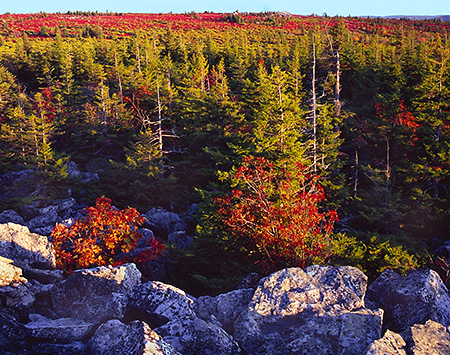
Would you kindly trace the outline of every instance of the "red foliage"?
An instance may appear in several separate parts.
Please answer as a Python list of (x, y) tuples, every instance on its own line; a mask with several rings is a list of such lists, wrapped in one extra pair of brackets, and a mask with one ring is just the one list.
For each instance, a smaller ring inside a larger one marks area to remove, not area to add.
[(142, 263), (159, 257), (165, 248), (159, 241), (152, 239), (148, 242), (147, 249), (133, 258), (122, 257), (118, 259), (121, 253), (128, 253), (134, 250), (142, 236), (138, 231), (138, 225), (142, 224), (144, 219), (135, 208), (127, 208), (123, 210), (118, 210), (113, 207), (110, 199), (104, 197), (96, 199), (96, 205), (85, 209), (85, 217), (78, 219), (70, 228), (60, 223), (55, 226), (51, 233), (56, 254), (58, 267), (71, 273), (75, 269), (106, 265), (117, 265), (129, 262)]
[(292, 173), (282, 170), (277, 170), (273, 165), (263, 158), (254, 158), (250, 156), (245, 159), (243, 164), (235, 174), (235, 178), (242, 183), (244, 187), (234, 189), (231, 195), (224, 196), (216, 199), (216, 204), (220, 207), (218, 212), (222, 217), (224, 222), (234, 234), (250, 238), (265, 258), (259, 262), (264, 270), (272, 270), (280, 267), (293, 266), (305, 267), (314, 263), (324, 261), (328, 256), (334, 222), (338, 220), (337, 213), (333, 210), (326, 213), (320, 212), (318, 204), (325, 199), (323, 187), (318, 183), (318, 177), (307, 174), (304, 166), (298, 164), (297, 169)]

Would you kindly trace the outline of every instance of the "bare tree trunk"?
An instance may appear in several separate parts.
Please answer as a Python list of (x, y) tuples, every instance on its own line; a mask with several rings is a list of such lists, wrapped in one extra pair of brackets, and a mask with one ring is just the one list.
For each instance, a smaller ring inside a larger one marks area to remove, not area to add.
[(312, 141), (313, 169), (315, 175), (317, 172), (317, 106), (316, 83), (316, 61), (315, 40), (313, 35), (312, 42), (313, 47), (312, 76), (312, 85), (311, 94), (312, 92), (311, 107)]
[(336, 117), (340, 117), (341, 115), (341, 107), (340, 94), (341, 90), (340, 79), (341, 74), (340, 67), (340, 57), (338, 49), (335, 53), (335, 74), (336, 80), (334, 94), (335, 115)]
[(358, 181), (359, 167), (359, 163), (358, 150), (356, 150), (355, 155), (355, 168), (354, 185), (354, 196), (356, 199), (357, 195), (357, 191), (359, 180)]

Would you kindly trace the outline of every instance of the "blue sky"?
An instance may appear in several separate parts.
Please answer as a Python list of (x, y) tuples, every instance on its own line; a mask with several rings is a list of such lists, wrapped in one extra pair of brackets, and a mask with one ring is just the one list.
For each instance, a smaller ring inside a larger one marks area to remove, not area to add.
[(0, 0), (0, 14), (8, 12), (13, 13), (52, 12), (63, 12), (79, 10), (86, 11), (112, 12), (151, 13), (167, 12), (182, 13), (192, 11), (201, 12), (205, 11), (222, 12), (232, 12), (237, 10), (241, 12), (250, 11), (254, 12), (269, 11), (287, 11), (294, 14), (309, 15), (314, 13), (320, 15), (326, 13), (330, 16), (338, 15), (345, 16), (361, 16), (372, 15), (376, 16), (397, 15), (450, 15), (450, 0), (444, 0), (318, 0), (224, 0), (220, 1), (206, 0), (81, 0)]

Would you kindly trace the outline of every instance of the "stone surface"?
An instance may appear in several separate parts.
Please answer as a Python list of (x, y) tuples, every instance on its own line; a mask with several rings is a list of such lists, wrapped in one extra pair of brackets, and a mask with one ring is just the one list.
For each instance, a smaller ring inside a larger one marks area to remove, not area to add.
[(246, 310), (242, 312), (235, 324), (235, 338), (245, 352), (255, 354), (309, 354), (332, 354), (361, 353), (376, 339), (380, 338), (383, 312), (380, 310), (374, 311), (364, 308), (364, 297), (368, 278), (358, 269), (351, 267), (322, 267), (314, 266), (306, 269), (294, 268), (282, 270), (261, 280)]
[(59, 217), (55, 205), (55, 209), (51, 210), (32, 219), (26, 223), (26, 224), (31, 232), (40, 234), (41, 235), (49, 235), (57, 222)]
[(382, 338), (373, 342), (366, 351), (365, 355), (431, 355), (446, 355), (450, 354), (450, 331), (443, 325), (429, 319), (425, 324), (416, 324), (406, 329), (398, 334), (388, 330)]
[(93, 323), (86, 322), (82, 320), (67, 318), (54, 319), (49, 319), (39, 314), (30, 314), (29, 316), (30, 322), (25, 325), (25, 327), (30, 337), (40, 339), (50, 340), (56, 342), (69, 342), (86, 339), (93, 333), (94, 325)]
[(23, 225), (25, 225), (25, 222), (23, 218), (16, 211), (12, 210), (6, 210), (0, 213), (0, 224), (11, 223)]
[(154, 330), (167, 342), (183, 355), (207, 355), (211, 354), (218, 355), (233, 355), (241, 353), (239, 347), (232, 337), (221, 328), (215, 324), (209, 323), (199, 318), (185, 318), (172, 321)]
[(402, 332), (401, 335), (405, 341), (409, 350), (406, 353), (416, 355), (427, 355), (431, 354), (438, 355), (446, 355), (450, 354), (450, 331), (443, 325), (429, 319), (425, 324), (417, 324)]
[(24, 226), (12, 223), (5, 224), (0, 224), (0, 255), (13, 260), (17, 263), (45, 268), (54, 268), (56, 264), (56, 259), (53, 247), (47, 237), (36, 234), (30, 232), (28, 228)]
[(128, 295), (134, 286), (140, 283), (141, 274), (134, 264), (127, 264), (117, 267), (99, 267), (91, 269), (81, 270), (77, 270), (70, 277), (54, 286), (50, 292), (54, 310), (59, 317), (65, 317), (79, 319), (98, 324), (113, 318), (123, 318), (126, 310), (128, 299)]
[(15, 283), (4, 287), (0, 287), (0, 305), (20, 313), (25, 312), (25, 315), (29, 309), (33, 304), (35, 300), (35, 297), (31, 289), (32, 284), (26, 283), (27, 284), (19, 283)]
[(366, 299), (371, 308), (379, 307), (385, 310), (385, 326), (390, 329), (398, 332), (403, 330), (410, 326), (420, 323), (422, 324), (431, 319), (440, 323), (446, 326), (450, 326), (450, 296), (446, 287), (436, 272), (432, 270), (417, 270), (404, 277), (390, 270), (385, 270), (368, 288)]
[(27, 280), (22, 277), (22, 269), (13, 265), (11, 259), (3, 258), (5, 257), (0, 256), (0, 287), (9, 285), (14, 282), (26, 282)]
[(14, 320), (0, 317), (0, 345), (1, 353), (20, 354), (22, 350), (26, 349), (28, 346), (28, 340), (25, 328)]
[(85, 343), (79, 341), (75, 341), (67, 344), (49, 343), (39, 343), (31, 345), (31, 354), (48, 355), (53, 355), (57, 354), (58, 355), (87, 355), (86, 350), (87, 347)]
[(248, 305), (252, 298), (254, 291), (253, 289), (239, 289), (215, 297), (207, 296), (198, 297), (194, 305), (194, 310), (199, 317), (208, 322), (218, 321), (222, 328), (230, 334), (234, 334), (234, 323), (242, 311), (247, 308)]
[(175, 320), (181, 318), (191, 317), (196, 317), (193, 307), (195, 298), (187, 294), (183, 291), (173, 286), (157, 281), (153, 281), (135, 286), (130, 297), (129, 307), (132, 312), (140, 315), (140, 319), (144, 319), (149, 325), (153, 327), (161, 325), (171, 320)]
[(404, 340), (400, 335), (389, 330), (387, 330), (384, 336), (380, 339), (376, 340), (370, 345), (365, 354), (366, 355), (407, 355), (406, 350), (406, 344)]
[(142, 215), (147, 219), (147, 224), (152, 231), (157, 235), (161, 237), (167, 238), (171, 233), (181, 231), (186, 231), (187, 226), (183, 219), (176, 213), (168, 211), (162, 208), (154, 208)]
[(140, 321), (133, 321), (126, 325), (118, 320), (114, 319), (102, 324), (97, 330), (89, 342), (90, 354), (95, 355), (120, 355), (124, 354), (131, 355), (149, 354), (172, 355), (180, 355), (171, 345), (166, 342), (144, 322)]

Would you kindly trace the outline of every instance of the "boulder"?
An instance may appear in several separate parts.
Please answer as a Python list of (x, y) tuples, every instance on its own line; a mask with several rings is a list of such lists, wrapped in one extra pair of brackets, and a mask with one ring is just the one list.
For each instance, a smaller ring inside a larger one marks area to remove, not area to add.
[(28, 281), (22, 277), (22, 269), (12, 264), (14, 262), (10, 259), (5, 258), (0, 255), (0, 287), (9, 285), (14, 282), (17, 283)]
[(182, 231), (186, 231), (187, 225), (185, 221), (176, 213), (168, 211), (162, 208), (154, 208), (142, 215), (147, 219), (147, 224), (152, 231), (157, 235), (166, 238), (172, 233)]
[(27, 353), (23, 350), (28, 348), (29, 339), (27, 338), (27, 334), (24, 326), (18, 323), (13, 319), (9, 319), (0, 317), (0, 347), (2, 355), (5, 354), (20, 354)]
[(313, 266), (306, 269), (292, 268), (279, 271), (261, 280), (248, 306), (241, 314), (235, 323), (235, 338), (245, 352), (255, 354), (344, 354), (349, 353), (360, 354), (376, 339), (380, 338), (383, 312), (379, 310), (374, 311), (364, 308), (364, 297), (368, 279), (359, 269), (351, 267), (323, 267)]
[(180, 355), (171, 345), (166, 342), (144, 322), (140, 321), (133, 321), (126, 325), (118, 320), (114, 319), (101, 325), (97, 330), (89, 342), (90, 354), (95, 355), (119, 355), (123, 354), (132, 355), (150, 354), (173, 355)]
[(429, 320), (424, 324), (417, 324), (410, 327), (398, 334), (388, 330), (382, 338), (373, 342), (366, 351), (364, 355), (427, 355), (431, 354), (438, 355), (446, 355), (450, 354), (450, 330), (435, 321)]
[(117, 267), (99, 267), (91, 269), (78, 270), (65, 280), (55, 285), (50, 292), (55, 313), (60, 317), (65, 317), (79, 319), (98, 324), (110, 319), (117, 318), (123, 318), (126, 310), (128, 300), (128, 296), (134, 286), (140, 283), (141, 274), (134, 264), (127, 264)]
[(423, 324), (430, 319), (440, 323), (446, 326), (450, 326), (450, 296), (446, 287), (439, 276), (435, 271), (427, 269), (412, 271), (409, 275), (403, 277), (396, 273), (390, 270), (385, 270), (369, 287), (367, 292), (366, 301), (370, 308), (374, 308), (381, 307), (385, 312), (384, 326), (394, 331), (401, 331), (415, 324), (419, 323)]
[(12, 223), (5, 224), (0, 224), (0, 255), (13, 260), (16, 264), (20, 263), (24, 265), (23, 269), (29, 265), (39, 268), (54, 268), (56, 264), (56, 258), (53, 246), (47, 237), (36, 234), (30, 232), (28, 228), (24, 226)]
[(28, 315), (30, 309), (33, 305), (35, 301), (35, 297), (33, 292), (31, 288), (33, 286), (29, 283), (12, 283), (10, 286), (0, 287), (0, 305), (8, 309), (12, 310), (15, 314), (23, 317)]
[(55, 206), (52, 206), (56, 209), (52, 209), (47, 212), (36, 217), (28, 221), (26, 224), (31, 232), (40, 234), (41, 235), (49, 235), (57, 222), (59, 217)]
[(194, 304), (194, 309), (197, 315), (203, 320), (211, 322), (218, 321), (221, 327), (230, 334), (234, 334), (234, 323), (242, 311), (247, 308), (248, 305), (252, 298), (254, 291), (253, 289), (239, 289), (227, 293), (216, 296), (217, 297), (205, 296), (199, 297)]
[(87, 345), (83, 342), (75, 341), (67, 344), (51, 343), (47, 343), (43, 342), (34, 344), (31, 345), (31, 354), (48, 355), (87, 355), (86, 351)]
[(187, 317), (194, 318), (196, 317), (193, 306), (195, 298), (187, 294), (183, 291), (173, 286), (157, 281), (153, 281), (135, 286), (130, 296), (129, 307), (131, 313), (139, 315), (139, 319), (143, 319), (152, 327), (161, 325), (169, 321)]
[(0, 224), (11, 223), (19, 224), (21, 225), (25, 225), (25, 222), (23, 218), (16, 211), (12, 210), (6, 210), (0, 213)]
[(235, 355), (240, 353), (239, 345), (233, 341), (232, 337), (216, 324), (209, 323), (199, 318), (184, 318), (171, 321), (155, 329), (156, 332), (167, 342), (183, 355), (207, 355), (211, 354), (218, 355)]
[(92, 323), (77, 319), (66, 318), (54, 319), (49, 319), (39, 314), (29, 314), (30, 323), (24, 324), (28, 334), (32, 339), (46, 340), (59, 343), (66, 343), (74, 341), (87, 339), (93, 334), (94, 324)]

